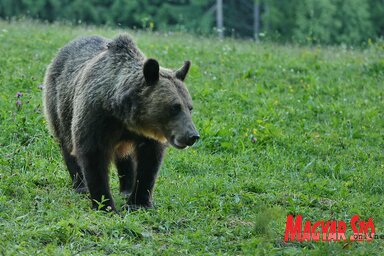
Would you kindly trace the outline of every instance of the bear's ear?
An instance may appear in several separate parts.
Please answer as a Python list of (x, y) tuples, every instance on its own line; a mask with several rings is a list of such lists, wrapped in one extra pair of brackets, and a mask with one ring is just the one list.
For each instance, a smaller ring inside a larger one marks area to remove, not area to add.
[(145, 80), (148, 84), (149, 85), (154, 85), (159, 79), (159, 64), (157, 61), (157, 60), (149, 58), (149, 59), (146, 60), (143, 67), (143, 71)]
[(183, 67), (182, 67), (178, 70), (176, 72), (176, 78), (181, 79), (179, 80), (184, 81), (189, 70), (191, 63), (188, 59), (186, 62), (185, 60)]

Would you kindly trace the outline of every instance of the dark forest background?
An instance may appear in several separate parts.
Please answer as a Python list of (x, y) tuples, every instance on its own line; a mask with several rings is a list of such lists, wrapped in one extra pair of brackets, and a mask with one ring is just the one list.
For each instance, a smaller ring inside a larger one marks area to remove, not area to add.
[[(280, 42), (292, 42), (308, 44), (347, 44), (351, 45), (362, 44), (384, 36), (384, 0), (206, 0), (64, 0), (0, 0), (0, 18), (9, 19), (16, 17), (28, 17), (51, 22), (58, 21), (69, 21), (75, 23), (118, 26), (131, 28), (167, 31), (184, 31), (211, 36), (219, 35), (243, 38), (253, 38), (257, 40), (270, 40)], [(218, 18), (218, 8), (222, 9), (222, 16)], [(220, 21), (223, 25), (221, 30)]]

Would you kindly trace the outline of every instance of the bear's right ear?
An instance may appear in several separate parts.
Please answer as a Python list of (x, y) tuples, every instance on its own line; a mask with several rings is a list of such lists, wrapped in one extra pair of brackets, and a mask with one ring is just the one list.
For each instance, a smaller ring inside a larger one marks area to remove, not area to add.
[(149, 59), (146, 60), (143, 67), (143, 71), (145, 80), (148, 84), (149, 85), (154, 85), (159, 79), (159, 64), (157, 61), (157, 60), (149, 58)]

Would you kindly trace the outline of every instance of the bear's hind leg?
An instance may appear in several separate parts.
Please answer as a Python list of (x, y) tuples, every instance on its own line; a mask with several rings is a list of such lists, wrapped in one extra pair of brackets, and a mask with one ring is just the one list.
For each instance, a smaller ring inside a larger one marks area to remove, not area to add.
[(72, 183), (73, 187), (77, 193), (85, 193), (87, 192), (87, 188), (85, 184), (83, 174), (79, 165), (78, 164), (76, 157), (72, 156), (63, 144), (61, 146), (63, 156), (72, 180)]
[(136, 178), (136, 166), (135, 161), (131, 158), (134, 156), (130, 156), (123, 158), (121, 158), (117, 156), (115, 156), (115, 163), (118, 173), (120, 185), (120, 191), (123, 195), (127, 197), (127, 198), (132, 194)]
[(128, 205), (132, 206), (134, 208), (152, 208), (152, 194), (154, 186), (158, 171), (162, 161), (164, 149), (164, 145), (156, 141), (147, 139), (143, 142), (138, 144), (136, 148), (137, 168), (137, 175), (135, 187), (133, 192), (128, 201)]

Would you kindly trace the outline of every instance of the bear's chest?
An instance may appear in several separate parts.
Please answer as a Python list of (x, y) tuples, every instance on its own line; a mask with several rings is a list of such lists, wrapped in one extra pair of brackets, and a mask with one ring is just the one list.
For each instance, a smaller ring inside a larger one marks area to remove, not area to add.
[(116, 155), (120, 158), (125, 158), (132, 154), (135, 148), (136, 144), (134, 141), (122, 141), (118, 143), (117, 144), (114, 149), (115, 155)]

